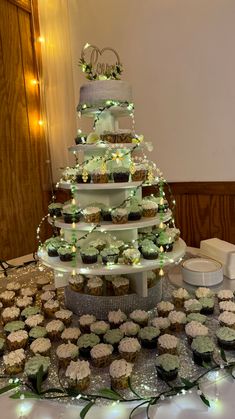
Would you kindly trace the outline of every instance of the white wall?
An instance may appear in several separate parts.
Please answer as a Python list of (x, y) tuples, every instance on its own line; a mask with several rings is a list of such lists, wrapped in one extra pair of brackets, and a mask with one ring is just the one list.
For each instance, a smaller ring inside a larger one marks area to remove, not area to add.
[(204, 181), (235, 180), (235, 45), (235, 0), (68, 0), (70, 21), (72, 61), (75, 95), (75, 107), (78, 102), (80, 85), (86, 81), (77, 64), (82, 46), (87, 42), (101, 47), (111, 46), (118, 50), (125, 69), (123, 79), (129, 80), (133, 87), (134, 99), (136, 110), (136, 131), (144, 134), (146, 139), (153, 141), (155, 147), (154, 158), (169, 181)]

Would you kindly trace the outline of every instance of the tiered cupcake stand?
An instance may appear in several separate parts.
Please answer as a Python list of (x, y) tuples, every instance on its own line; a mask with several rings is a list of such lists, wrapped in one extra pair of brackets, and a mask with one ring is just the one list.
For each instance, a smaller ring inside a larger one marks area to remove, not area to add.
[[(65, 302), (67, 307), (77, 314), (82, 315), (90, 311), (99, 318), (105, 318), (109, 310), (120, 309), (128, 313), (137, 308), (148, 310), (154, 307), (162, 297), (162, 286), (160, 277), (153, 287), (148, 288), (147, 279), (147, 272), (161, 268), (160, 259), (148, 260), (141, 258), (140, 263), (133, 265), (129, 265), (122, 263), (107, 266), (103, 264), (101, 260), (93, 265), (85, 265), (78, 254), (73, 262), (61, 262), (58, 257), (54, 258), (48, 256), (46, 250), (40, 249), (39, 254), (42, 263), (54, 270), (55, 281), (56, 287), (65, 286)], [(159, 226), (160, 222), (165, 222), (170, 220), (172, 216), (171, 210), (167, 210), (164, 214), (149, 218), (142, 217), (139, 221), (129, 221), (124, 224), (116, 224), (103, 221), (97, 226), (80, 221), (76, 223), (68, 224), (59, 218), (53, 221), (56, 227), (60, 228), (65, 240), (70, 243), (75, 235), (80, 245), (86, 245), (89, 241), (94, 240), (106, 232), (118, 240), (126, 242), (136, 242), (138, 238), (138, 230), (152, 226)], [(64, 189), (72, 189), (73, 197), (77, 205), (82, 208), (86, 207), (95, 202), (101, 202), (112, 208), (119, 205), (133, 193), (141, 201), (143, 188), (151, 183), (133, 182), (83, 183), (77, 184), (62, 181), (59, 186)], [(132, 293), (124, 296), (95, 296), (74, 292), (68, 285), (68, 279), (71, 274), (94, 275), (102, 276), (111, 275), (126, 275), (130, 280), (131, 289)], [(112, 153), (118, 151), (126, 155), (124, 163), (130, 162), (130, 156), (133, 148), (138, 149), (145, 147), (145, 143), (135, 144), (129, 143), (123, 144), (97, 143), (95, 144), (81, 144), (70, 147), (69, 151), (77, 155), (77, 159), (81, 162), (95, 156), (103, 156), (108, 149)], [(101, 114), (95, 127), (99, 131), (111, 130), (115, 131), (118, 127), (118, 117), (127, 115), (130, 111), (113, 106)], [(182, 239), (178, 239), (174, 244), (173, 251), (164, 253), (163, 266), (174, 264), (182, 258), (185, 252), (186, 245)], [(85, 109), (83, 113), (87, 116), (94, 117), (100, 109), (93, 109), (89, 111)], [(78, 240), (95, 227), (95, 231), (91, 232), (85, 239)], [(157, 184), (157, 179), (150, 184)]]

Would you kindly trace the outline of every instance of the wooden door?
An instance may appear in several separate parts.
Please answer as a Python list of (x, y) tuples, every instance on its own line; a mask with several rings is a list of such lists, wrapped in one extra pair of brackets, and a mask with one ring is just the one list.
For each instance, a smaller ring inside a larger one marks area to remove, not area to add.
[(33, 84), (32, 80), (37, 80), (37, 73), (35, 45), (35, 35), (33, 31), (33, 16), (30, 0), (0, 0), (0, 258), (5, 260), (33, 252), (37, 249), (36, 230), (42, 217), (46, 214), (49, 188), (48, 149), (43, 126), (39, 125), (40, 115), (40, 106), (39, 85)]

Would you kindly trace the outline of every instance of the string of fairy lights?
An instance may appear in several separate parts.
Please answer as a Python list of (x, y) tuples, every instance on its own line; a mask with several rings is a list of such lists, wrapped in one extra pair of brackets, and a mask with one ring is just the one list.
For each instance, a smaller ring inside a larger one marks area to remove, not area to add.
[[(108, 163), (113, 161), (120, 165), (127, 156), (129, 159), (129, 170), (131, 175), (135, 174), (137, 164), (144, 164), (147, 168), (147, 177), (146, 181), (140, 182), (137, 186), (133, 186), (129, 196), (118, 205), (110, 209), (111, 211), (117, 208), (123, 208), (130, 200), (136, 196), (137, 192), (145, 183), (155, 189), (160, 199), (160, 204), (164, 203), (165, 197), (164, 186), (168, 186), (168, 194), (171, 200), (171, 204), (172, 214), (174, 211), (175, 203), (169, 186), (163, 176), (162, 172), (157, 167), (155, 163), (148, 159), (144, 151), (144, 147), (139, 147), (143, 141), (143, 136), (135, 136), (132, 141), (134, 146), (129, 150), (123, 151), (121, 146), (118, 150), (116, 144), (108, 143), (104, 144), (106, 151), (102, 156), (92, 156), (79, 164), (78, 151), (73, 151), (75, 159), (75, 166), (71, 167), (82, 171), (82, 179), (85, 184), (88, 179), (88, 172), (86, 165), (90, 163), (92, 159), (100, 164), (101, 174), (106, 174), (108, 170), (107, 167)], [(112, 109), (112, 107), (118, 107), (128, 114), (129, 114), (132, 120), (132, 131), (135, 132), (134, 104), (133, 103), (110, 100), (106, 100), (103, 106), (99, 106), (94, 115), (94, 119), (93, 130), (103, 113)], [(39, 86), (43, 104), (38, 122), (39, 127), (43, 128), (47, 133), (48, 129), (45, 116), (46, 112), (45, 105), (44, 89), (39, 76), (40, 72), (38, 62), (37, 64), (37, 78), (31, 80), (32, 86)], [(79, 247), (79, 242), (86, 238), (96, 230), (101, 230), (105, 233), (100, 224), (93, 225), (84, 236), (78, 238), (76, 228), (76, 223), (72, 221), (71, 228), (71, 242), (72, 250), (74, 254)], [(36, 237), (40, 246), (44, 246), (41, 240), (41, 230), (42, 226), (49, 218), (53, 228), (53, 236), (57, 236), (58, 232), (56, 225), (57, 216), (51, 218), (48, 212), (41, 220), (37, 228)], [(159, 246), (159, 275), (164, 277), (165, 252), (163, 246)], [(77, 108), (79, 119), (84, 114), (91, 111), (95, 105), (83, 104)], [(76, 183), (71, 182), (70, 188), (71, 192), (71, 205), (76, 207), (76, 197), (78, 190)], [(56, 194), (53, 187), (52, 174), (50, 170), (51, 190), (51, 202), (56, 203)], [(160, 221), (159, 226), (160, 229), (164, 227), (164, 211), (159, 212)], [(44, 37), (40, 36), (35, 41), (42, 45), (46, 42)], [(133, 247), (138, 246), (139, 238), (126, 245)], [(71, 263), (75, 271), (76, 266), (76, 258), (73, 258)], [(60, 186), (62, 179), (56, 185), (57, 190)], [(60, 229), (60, 235), (63, 241), (63, 231)], [(174, 220), (173, 216), (171, 220), (174, 226)], [(134, 152), (139, 151), (138, 156)], [(151, 194), (150, 199), (155, 194)]]

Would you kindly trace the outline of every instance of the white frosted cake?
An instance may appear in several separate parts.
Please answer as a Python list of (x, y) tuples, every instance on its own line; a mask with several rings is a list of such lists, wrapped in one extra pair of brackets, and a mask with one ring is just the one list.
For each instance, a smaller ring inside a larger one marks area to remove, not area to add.
[(79, 105), (85, 105), (83, 104), (89, 105), (102, 103), (108, 100), (111, 100), (123, 102), (132, 102), (132, 91), (131, 86), (128, 82), (119, 80), (96, 80), (98, 81), (93, 81), (89, 83), (82, 85), (80, 89), (80, 100)]

